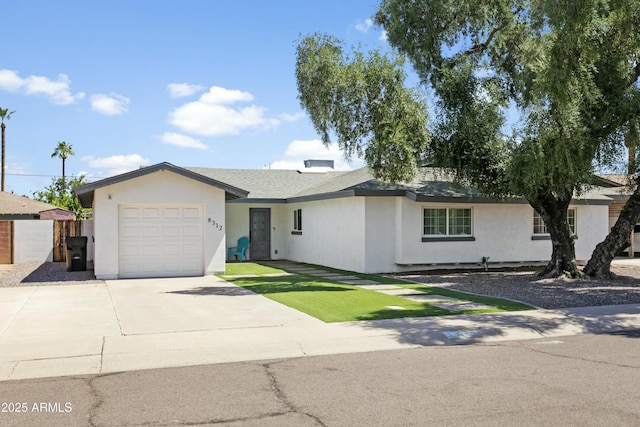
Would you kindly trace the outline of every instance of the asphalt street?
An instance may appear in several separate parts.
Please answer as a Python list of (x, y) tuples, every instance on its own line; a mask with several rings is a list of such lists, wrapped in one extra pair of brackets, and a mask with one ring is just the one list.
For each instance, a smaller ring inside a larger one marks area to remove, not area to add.
[(6, 381), (0, 382), (0, 426), (179, 426), (183, 425), (248, 426), (480, 426), (487, 425), (638, 426), (640, 420), (640, 331), (631, 331), (466, 345), (424, 347), (394, 350), (144, 370), (91, 375)]

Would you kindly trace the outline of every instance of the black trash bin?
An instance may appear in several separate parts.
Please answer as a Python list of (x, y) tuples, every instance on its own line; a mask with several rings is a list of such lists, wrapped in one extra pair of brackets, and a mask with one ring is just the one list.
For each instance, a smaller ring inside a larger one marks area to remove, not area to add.
[(87, 267), (86, 257), (87, 247), (87, 236), (79, 236), (77, 237), (66, 237), (66, 245), (67, 249), (66, 256), (66, 261), (67, 271), (86, 271)]

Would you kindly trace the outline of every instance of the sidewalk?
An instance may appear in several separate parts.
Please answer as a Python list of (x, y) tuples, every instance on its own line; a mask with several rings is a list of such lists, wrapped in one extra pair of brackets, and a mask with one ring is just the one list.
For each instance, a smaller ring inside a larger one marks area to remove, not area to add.
[(110, 281), (105, 284), (8, 288), (0, 288), (0, 380), (102, 373), (168, 367), (412, 348), (423, 346), (486, 343), (510, 340), (548, 338), (587, 333), (605, 333), (640, 328), (640, 304), (559, 310), (541, 310), (488, 314), (396, 319), (365, 322), (326, 323), (211, 276), (194, 278), (125, 280)]

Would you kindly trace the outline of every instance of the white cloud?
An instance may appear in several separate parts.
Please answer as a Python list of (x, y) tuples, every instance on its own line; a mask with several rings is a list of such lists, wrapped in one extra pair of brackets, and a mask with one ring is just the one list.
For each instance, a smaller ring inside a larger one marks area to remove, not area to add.
[(147, 166), (150, 164), (150, 160), (143, 157), (137, 154), (131, 154), (129, 155), (117, 155), (101, 158), (95, 158), (92, 156), (86, 156), (81, 159), (83, 161), (91, 168), (98, 169), (105, 169), (104, 174), (110, 176), (123, 173), (137, 169), (142, 166)]
[(59, 74), (56, 80), (52, 80), (47, 77), (32, 75), (23, 79), (15, 71), (4, 69), (0, 71), (0, 89), (12, 92), (16, 92), (22, 89), (26, 95), (43, 95), (47, 97), (51, 103), (59, 105), (67, 105), (75, 103), (84, 98), (85, 92), (80, 92), (73, 94), (70, 89), (71, 82), (67, 75), (63, 74)]
[(388, 41), (388, 35), (386, 30), (382, 30), (381, 34), (379, 38), (379, 40), (384, 41), (384, 42)]
[(158, 137), (163, 143), (180, 147), (187, 148), (193, 148), (203, 150), (207, 150), (210, 148), (199, 140), (188, 136), (175, 133), (166, 132)]
[(115, 93), (108, 94), (110, 95), (102, 94), (91, 95), (91, 106), (93, 110), (99, 113), (107, 115), (119, 115), (128, 111), (128, 106), (130, 102), (130, 99)]
[(312, 159), (325, 160), (334, 160), (334, 170), (350, 170), (364, 166), (364, 160), (357, 158), (353, 158), (351, 164), (345, 160), (342, 152), (336, 143), (332, 143), (327, 147), (319, 140), (295, 140), (290, 143), (281, 159), (271, 163), (269, 167), (273, 169), (291, 169), (296, 170), (304, 168), (304, 160)]
[(299, 113), (290, 114), (286, 113), (280, 114), (276, 117), (284, 122), (290, 122), (297, 121), (307, 116), (304, 112), (297, 112)]
[(231, 104), (239, 102), (248, 102), (254, 100), (253, 96), (249, 92), (245, 92), (238, 90), (232, 90), (214, 86), (209, 89), (209, 91), (201, 96), (200, 101), (208, 104), (223, 105)]
[(373, 22), (372, 19), (367, 19), (363, 22), (358, 22), (355, 27), (358, 31), (365, 33), (367, 33), (369, 29), (373, 26)]
[(249, 102), (253, 100), (252, 94), (238, 90), (231, 90), (219, 87), (213, 86), (196, 101), (187, 103), (175, 109), (169, 113), (169, 123), (178, 128), (184, 132), (198, 135), (213, 136), (238, 134), (241, 130), (256, 128), (267, 128), (279, 125), (284, 118), (266, 116), (266, 108), (254, 105), (243, 107), (238, 107), (231, 105), (243, 102)]
[(24, 84), (23, 80), (18, 76), (16, 72), (6, 69), (2, 69), (0, 72), (0, 89), (11, 92), (17, 92)]
[(204, 89), (204, 86), (187, 84), (188, 83), (172, 83), (167, 86), (168, 91), (169, 90), (171, 98), (177, 98), (186, 97), (191, 95)]

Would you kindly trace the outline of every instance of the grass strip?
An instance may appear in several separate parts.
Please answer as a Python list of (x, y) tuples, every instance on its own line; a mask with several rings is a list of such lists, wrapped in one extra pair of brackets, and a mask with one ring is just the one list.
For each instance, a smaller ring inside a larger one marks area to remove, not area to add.
[[(315, 266), (314, 268), (363, 278), (385, 284), (391, 284), (409, 289), (414, 289), (428, 295), (441, 295), (461, 300), (481, 303), (493, 306), (489, 309), (477, 309), (458, 311), (451, 311), (436, 307), (428, 303), (412, 301), (400, 296), (391, 295), (337, 282), (329, 279), (303, 274), (273, 277), (263, 275), (282, 273), (283, 270), (255, 263), (229, 263), (222, 278), (273, 300), (327, 322), (339, 322), (365, 320), (376, 320), (397, 318), (439, 316), (445, 315), (523, 310), (532, 309), (526, 305), (502, 299), (465, 294), (440, 288), (422, 285), (374, 275), (367, 275)], [(227, 276), (252, 275), (257, 277), (225, 277)]]

